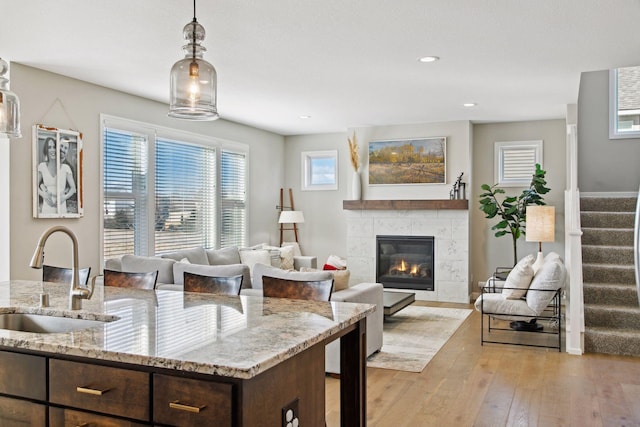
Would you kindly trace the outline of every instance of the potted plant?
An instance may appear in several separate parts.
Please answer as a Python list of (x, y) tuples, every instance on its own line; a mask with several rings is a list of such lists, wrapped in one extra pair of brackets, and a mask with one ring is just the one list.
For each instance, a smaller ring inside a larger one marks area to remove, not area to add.
[(526, 209), (527, 205), (545, 205), (542, 195), (547, 193), (551, 190), (546, 187), (545, 172), (537, 163), (536, 168), (529, 187), (523, 191), (519, 196), (506, 196), (500, 201), (498, 195), (506, 194), (504, 189), (498, 187), (498, 183), (491, 186), (484, 184), (480, 188), (485, 192), (480, 195), (480, 208), (484, 213), (486, 218), (491, 219), (498, 216), (501, 220), (490, 229), (497, 230), (494, 236), (499, 237), (509, 234), (512, 236), (513, 246), (513, 262), (514, 266), (518, 262), (517, 251), (517, 241), (522, 235), (526, 234)]

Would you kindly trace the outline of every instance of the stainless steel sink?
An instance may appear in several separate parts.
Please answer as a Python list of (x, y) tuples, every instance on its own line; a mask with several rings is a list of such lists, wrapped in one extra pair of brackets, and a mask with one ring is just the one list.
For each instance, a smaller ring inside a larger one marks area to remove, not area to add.
[(6, 313), (0, 315), (0, 329), (4, 329), (16, 331), (36, 333), (66, 333), (103, 325), (107, 323), (99, 320), (90, 320), (46, 315), (23, 313)]

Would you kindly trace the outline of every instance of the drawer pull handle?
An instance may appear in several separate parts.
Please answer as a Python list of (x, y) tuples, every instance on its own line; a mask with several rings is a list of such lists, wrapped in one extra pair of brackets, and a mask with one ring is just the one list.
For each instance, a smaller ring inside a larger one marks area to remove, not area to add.
[(205, 405), (200, 406), (196, 406), (181, 404), (177, 399), (176, 401), (170, 402), (169, 405), (170, 408), (189, 412), (198, 413), (207, 406)]
[(107, 388), (101, 390), (88, 387), (81, 387), (79, 385), (76, 389), (77, 392), (87, 394), (93, 395), (100, 396), (104, 394), (110, 390), (111, 389)]

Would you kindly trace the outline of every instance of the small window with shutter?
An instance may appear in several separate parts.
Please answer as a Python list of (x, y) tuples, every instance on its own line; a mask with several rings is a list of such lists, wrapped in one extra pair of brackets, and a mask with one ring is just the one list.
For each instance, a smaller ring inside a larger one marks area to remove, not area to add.
[(528, 187), (535, 172), (535, 168), (536, 162), (542, 166), (543, 152), (543, 140), (536, 141), (523, 141), (495, 142), (495, 182), (504, 187)]

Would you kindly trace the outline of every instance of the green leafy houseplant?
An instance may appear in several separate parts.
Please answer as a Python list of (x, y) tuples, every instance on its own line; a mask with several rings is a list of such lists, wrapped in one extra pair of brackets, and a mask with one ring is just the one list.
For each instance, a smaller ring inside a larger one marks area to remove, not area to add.
[(500, 202), (498, 195), (506, 194), (504, 189), (498, 187), (498, 183), (491, 186), (484, 184), (480, 187), (484, 192), (479, 195), (480, 199), (480, 208), (484, 213), (486, 218), (491, 219), (498, 216), (501, 220), (490, 229), (497, 230), (494, 236), (499, 237), (509, 234), (512, 236), (513, 244), (513, 263), (516, 264), (518, 260), (517, 255), (517, 241), (521, 236), (526, 234), (526, 207), (529, 205), (545, 205), (542, 195), (547, 193), (551, 190), (546, 187), (545, 171), (536, 163), (536, 169), (528, 188), (524, 190), (519, 196), (505, 196)]

